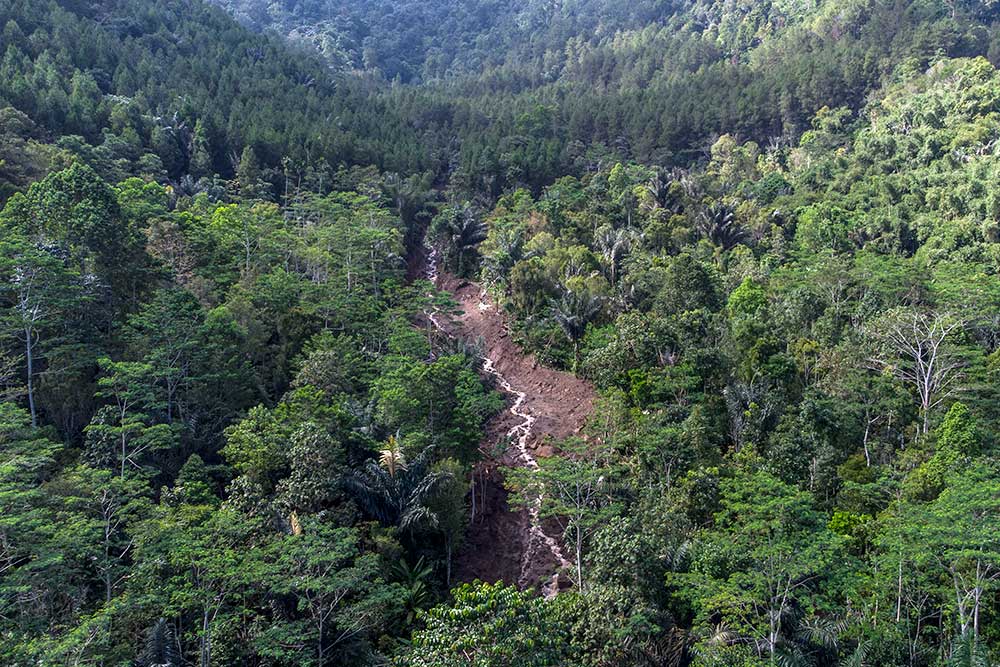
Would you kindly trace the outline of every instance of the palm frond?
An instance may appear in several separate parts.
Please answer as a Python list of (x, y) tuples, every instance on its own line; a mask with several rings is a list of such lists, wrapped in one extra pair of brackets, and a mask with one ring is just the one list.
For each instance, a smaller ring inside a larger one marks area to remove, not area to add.
[(843, 658), (840, 662), (840, 667), (869, 667), (868, 657), (870, 653), (870, 644), (862, 640), (851, 653)]
[(401, 449), (399, 441), (396, 436), (390, 436), (385, 449), (381, 450), (380, 454), (379, 461), (383, 468), (388, 472), (391, 477), (395, 477), (398, 472), (402, 470), (406, 470), (408, 466), (404, 455)]
[(842, 626), (836, 621), (819, 618), (808, 618), (799, 622), (796, 634), (801, 641), (824, 647), (833, 650), (837, 649), (839, 636)]
[(746, 232), (737, 222), (734, 208), (724, 204), (713, 204), (701, 212), (696, 224), (697, 230), (702, 237), (725, 250), (732, 248), (745, 238)]

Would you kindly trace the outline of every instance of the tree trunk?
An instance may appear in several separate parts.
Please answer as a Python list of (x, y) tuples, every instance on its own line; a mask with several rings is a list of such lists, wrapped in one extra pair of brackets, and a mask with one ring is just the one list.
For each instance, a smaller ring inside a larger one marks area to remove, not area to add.
[(477, 505), (476, 500), (476, 478), (474, 468), (472, 473), (471, 494), (471, 510), (470, 523), (474, 523), (476, 518), (476, 509)]
[(576, 535), (575, 554), (576, 558), (577, 584), (578, 588), (582, 591), (584, 590), (582, 571), (582, 538), (583, 534), (581, 529), (578, 525), (575, 530)]
[(324, 625), (322, 621), (318, 625), (318, 637), (317, 660), (318, 667), (324, 667), (326, 659), (326, 654), (323, 633), (324, 635)]
[(173, 424), (173, 414), (174, 396), (176, 392), (176, 389), (173, 382), (168, 379), (167, 384), (167, 388), (166, 419), (168, 424)]
[(868, 419), (866, 414), (866, 425), (863, 438), (863, 447), (866, 463), (866, 467), (871, 467), (871, 459), (869, 447), (869, 438), (872, 425), (872, 420)]
[(967, 635), (970, 623), (970, 617), (965, 603), (966, 597), (961, 589), (959, 582), (959, 577), (952, 567), (953, 584), (956, 600), (956, 608), (959, 618), (961, 634), (963, 638)]
[(33, 337), (33, 332), (30, 327), (25, 328), (26, 350), (27, 378), (27, 390), (32, 427), (37, 428), (38, 424), (34, 393), (34, 357), (33, 352), (34, 348)]
[(209, 616), (209, 612), (206, 607), (203, 611), (203, 625), (200, 643), (200, 667), (210, 667), (210, 640), (209, 631), (210, 625)]
[(121, 445), (121, 452), (120, 475), (121, 479), (125, 477), (126, 462), (127, 452), (127, 441), (124, 427), (122, 428)]
[(973, 636), (978, 639), (979, 631), (980, 603), (982, 590), (978, 587), (977, 587), (974, 593), (974, 598), (973, 617), (972, 621), (973, 625)]
[(450, 534), (446, 540), (446, 585), (450, 590), (451, 586), (452, 564), (453, 542), (452, 536), (451, 538)]
[(902, 557), (900, 556), (898, 572), (897, 589), (897, 599), (895, 619), (898, 624), (901, 620), (902, 590)]

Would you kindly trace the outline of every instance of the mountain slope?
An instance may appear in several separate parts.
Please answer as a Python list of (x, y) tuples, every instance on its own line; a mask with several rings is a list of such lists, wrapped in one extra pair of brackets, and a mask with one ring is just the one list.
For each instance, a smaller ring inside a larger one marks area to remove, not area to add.
[[(243, 147), (252, 146), (263, 166), (278, 168), (283, 157), (315, 166), (323, 157), (333, 166), (340, 162), (390, 164), (399, 146), (407, 146), (405, 124), (352, 82), (334, 80), (317, 59), (291, 49), (277, 38), (255, 35), (218, 10), (203, 3), (180, 0), (152, 3), (135, 0), (108, 0), (92, 3), (7, 0), (0, 4), (0, 24), (5, 25), (0, 72), (0, 103), (18, 108), (53, 139), (78, 135), (85, 145), (63, 138), (64, 146), (84, 156), (105, 175), (120, 176), (159, 166), (172, 179), (188, 174), (211, 177), (215, 172), (228, 177), (235, 172)], [(421, 165), (400, 162), (395, 168), (415, 170)]]
[(493, 198), (508, 188), (526, 184), (536, 191), (565, 173), (580, 174), (605, 160), (625, 160), (686, 165), (701, 158), (716, 136), (727, 132), (763, 143), (789, 143), (807, 129), (813, 114), (823, 106), (861, 108), (870, 92), (891, 80), (901, 62), (922, 68), (939, 56), (972, 56), (999, 53), (993, 3), (948, 3), (931, 0), (887, 3), (868, 0), (742, 2), (734, 0), (621, 3), (592, 0), (581, 2), (384, 2), (266, 3), (260, 0), (219, 2), (258, 28), (301, 39), (307, 32), (331, 58), (334, 68), (415, 85), (393, 87), (379, 96), (421, 130), (425, 147), (435, 152), (437, 176), (470, 193), (484, 191)]
[(603, 0), (579, 0), (572, 2), (493, 0), (408, 0), (403, 2), (326, 0), (269, 2), (265, 0), (210, 0), (257, 30), (272, 30), (319, 49), (335, 67), (377, 71), (390, 80), (398, 78), (406, 82), (435, 79), (457, 73), (474, 73), (509, 60), (559, 49), (569, 39), (581, 34), (605, 35), (621, 29), (636, 29), (668, 19), (683, 3), (672, 0), (642, 0), (625, 4)]

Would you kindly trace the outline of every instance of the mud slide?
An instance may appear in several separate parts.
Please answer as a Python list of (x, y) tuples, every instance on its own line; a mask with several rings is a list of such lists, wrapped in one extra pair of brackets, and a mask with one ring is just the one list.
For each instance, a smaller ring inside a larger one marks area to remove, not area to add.
[(509, 467), (538, 468), (537, 458), (552, 455), (552, 442), (578, 433), (592, 410), (595, 393), (588, 383), (570, 374), (541, 367), (533, 357), (524, 353), (511, 338), (505, 317), (476, 284), (438, 273), (436, 250), (428, 249), (426, 257), (426, 278), (453, 295), (459, 306), (459, 313), (449, 317), (437, 312), (427, 314), (432, 323), (448, 335), (481, 342), (484, 354), (483, 371), (494, 378), (495, 384), (508, 397), (508, 409), (489, 424), (482, 448), (486, 459), (476, 469), (473, 484), (473, 515), (464, 547), (458, 555), (456, 573), (459, 580), (503, 581), (526, 588), (540, 585), (545, 596), (551, 596), (572, 583), (564, 576), (573, 568), (563, 553), (558, 527), (544, 524), (539, 515), (539, 499), (526, 511), (515, 512), (510, 509), (503, 483), (503, 470)]

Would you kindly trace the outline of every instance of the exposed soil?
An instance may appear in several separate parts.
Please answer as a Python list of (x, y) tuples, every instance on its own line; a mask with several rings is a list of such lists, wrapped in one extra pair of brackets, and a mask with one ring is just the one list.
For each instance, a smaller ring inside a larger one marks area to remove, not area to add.
[[(511, 384), (514, 388), (527, 394), (524, 406), (536, 418), (534, 442), (536, 446), (548, 436), (557, 440), (578, 434), (592, 411), (596, 392), (590, 383), (571, 374), (541, 366), (533, 355), (528, 355), (515, 343), (510, 334), (505, 317), (475, 283), (443, 275), (438, 283), (441, 288), (451, 293), (461, 308), (461, 313), (444, 325), (454, 333), (471, 340), (482, 339), (485, 355), (492, 360), (496, 368)], [(547, 455), (542, 447), (541, 456)]]
[(487, 427), (487, 435), (482, 447), (486, 459), (475, 470), (474, 513), (465, 544), (456, 559), (456, 577), (461, 581), (498, 581), (528, 587), (539, 585), (550, 595), (571, 582), (552, 576), (569, 564), (562, 553), (558, 529), (553, 526), (541, 526), (530, 511), (511, 512), (503, 484), (503, 469), (511, 467), (535, 467), (535, 459), (551, 455), (553, 442), (579, 433), (593, 409), (595, 391), (589, 383), (570, 374), (541, 366), (532, 355), (525, 354), (511, 338), (505, 317), (475, 283), (444, 275), (436, 279), (439, 287), (451, 293), (459, 305), (459, 312), (451, 317), (435, 314), (435, 323), (450, 335), (481, 342), (487, 362), (486, 373), (493, 375), (509, 400), (509, 409), (496, 416)]

